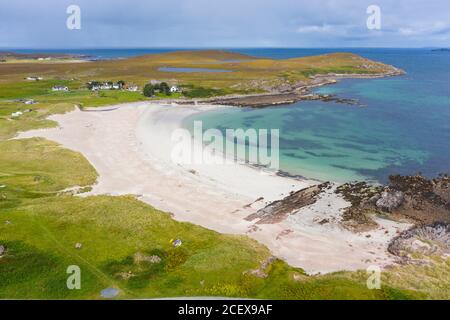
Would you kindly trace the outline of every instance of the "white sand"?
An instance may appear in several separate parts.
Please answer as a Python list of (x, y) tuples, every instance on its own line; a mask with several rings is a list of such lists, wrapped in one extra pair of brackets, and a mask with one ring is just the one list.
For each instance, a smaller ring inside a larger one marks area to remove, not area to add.
[[(113, 195), (134, 194), (144, 201), (159, 209), (173, 213), (175, 220), (191, 222), (219, 232), (237, 234), (246, 234), (268, 246), (272, 253), (292, 265), (302, 268), (311, 273), (361, 269), (373, 265), (383, 266), (393, 262), (386, 250), (389, 240), (409, 225), (379, 219), (380, 228), (365, 234), (356, 234), (342, 228), (339, 223), (341, 210), (350, 204), (330, 191), (313, 205), (302, 209), (280, 223), (268, 225), (256, 225), (243, 219), (270, 201), (282, 198), (292, 191), (312, 185), (315, 181), (284, 178), (242, 165), (177, 165), (170, 161), (170, 152), (172, 148), (171, 134), (178, 127), (186, 116), (220, 107), (214, 106), (166, 106), (147, 103), (134, 103), (89, 112), (74, 111), (63, 115), (56, 115), (49, 117), (60, 124), (59, 128), (37, 130), (21, 133), (17, 138), (43, 137), (57, 142), (73, 150), (79, 151), (89, 160), (99, 173), (99, 179), (90, 194), (109, 194)], [(331, 222), (322, 225), (317, 222), (325, 218)], [(261, 196), (264, 200), (247, 207)]]

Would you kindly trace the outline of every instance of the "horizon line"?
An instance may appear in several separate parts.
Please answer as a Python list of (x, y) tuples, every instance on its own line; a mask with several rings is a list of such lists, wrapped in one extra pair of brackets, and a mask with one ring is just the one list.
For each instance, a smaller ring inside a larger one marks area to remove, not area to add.
[(175, 50), (179, 49), (202, 50), (245, 49), (425, 49), (448, 48), (448, 47), (433, 46), (415, 47), (396, 47), (374, 46), (332, 46), (328, 47), (324, 46), (317, 47), (313, 46), (309, 47), (272, 46), (247, 46), (249, 47), (238, 46), (191, 46), (180, 47), (172, 46), (136, 47), (128, 46), (126, 47), (0, 47), (0, 50), (128, 50), (132, 49), (137, 50), (149, 50), (168, 49)]

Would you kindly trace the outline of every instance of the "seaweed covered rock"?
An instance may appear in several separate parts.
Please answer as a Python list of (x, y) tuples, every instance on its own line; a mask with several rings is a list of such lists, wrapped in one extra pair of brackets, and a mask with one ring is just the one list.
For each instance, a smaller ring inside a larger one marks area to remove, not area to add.
[(403, 192), (404, 196), (404, 201), (402, 206), (394, 209), (395, 213), (406, 217), (417, 223), (426, 224), (432, 224), (438, 222), (450, 223), (450, 178), (446, 175), (442, 175), (434, 179), (428, 179), (420, 175), (406, 176), (395, 175), (390, 177), (390, 189)]
[(376, 225), (372, 218), (373, 214), (380, 213), (384, 215), (388, 213), (391, 218), (405, 220), (417, 224), (432, 224), (438, 222), (450, 223), (450, 177), (447, 175), (441, 175), (437, 178), (433, 179), (429, 179), (420, 175), (405, 176), (393, 175), (389, 177), (390, 184), (386, 186), (373, 186), (364, 182), (348, 183), (342, 185), (338, 187), (336, 192), (342, 195), (352, 205), (344, 211), (342, 222), (344, 226), (350, 226), (350, 228), (359, 231), (363, 231)]
[(368, 231), (377, 227), (377, 223), (372, 219), (371, 215), (376, 209), (375, 203), (381, 198), (381, 193), (384, 187), (371, 185), (365, 182), (359, 182), (355, 183), (347, 183), (342, 185), (337, 188), (336, 193), (340, 194), (344, 199), (351, 203), (351, 206), (343, 211), (341, 223), (347, 229), (357, 232), (361, 232)]

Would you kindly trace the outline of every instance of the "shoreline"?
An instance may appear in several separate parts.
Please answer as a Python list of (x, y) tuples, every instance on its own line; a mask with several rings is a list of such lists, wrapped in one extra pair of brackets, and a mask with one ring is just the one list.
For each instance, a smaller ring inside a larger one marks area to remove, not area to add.
[(164, 103), (175, 103), (185, 105), (199, 104), (241, 107), (262, 108), (281, 105), (292, 104), (301, 101), (305, 101), (318, 100), (326, 102), (331, 101), (356, 106), (363, 106), (356, 100), (345, 98), (340, 98), (334, 95), (325, 95), (313, 93), (312, 89), (328, 85), (336, 84), (343, 79), (374, 79), (399, 76), (407, 74), (406, 72), (391, 65), (391, 71), (380, 74), (339, 74), (317, 75), (310, 78), (311, 83), (306, 83), (302, 81), (287, 86), (289, 88), (277, 88), (268, 92), (247, 94), (235, 94), (206, 98), (154, 100), (157, 102)]
[[(195, 106), (165, 105), (152, 102), (140, 102), (82, 111), (77, 110), (61, 115), (54, 115), (49, 118), (60, 123), (58, 128), (35, 130), (20, 133), (16, 139), (42, 137), (55, 141), (68, 148), (82, 153), (98, 172), (99, 177), (91, 192), (82, 196), (103, 194), (118, 195), (133, 195), (158, 209), (171, 213), (176, 220), (190, 222), (223, 233), (246, 235), (267, 246), (274, 255), (286, 261), (293, 266), (300, 267), (310, 274), (362, 269), (374, 264), (384, 266), (394, 263), (394, 257), (387, 252), (388, 243), (397, 235), (411, 225), (377, 218), (380, 227), (370, 231), (355, 233), (345, 229), (339, 223), (343, 210), (351, 204), (333, 192), (335, 186), (320, 196), (315, 203), (304, 207), (277, 223), (259, 224), (245, 219), (274, 201), (282, 199), (295, 191), (316, 185), (318, 181), (294, 179), (264, 172), (241, 164), (204, 166), (179, 166), (167, 160), (170, 149), (170, 133), (181, 126), (183, 119), (193, 114), (217, 109), (221, 106)], [(329, 223), (321, 224), (322, 219), (329, 219)], [(101, 112), (103, 108), (109, 112)]]

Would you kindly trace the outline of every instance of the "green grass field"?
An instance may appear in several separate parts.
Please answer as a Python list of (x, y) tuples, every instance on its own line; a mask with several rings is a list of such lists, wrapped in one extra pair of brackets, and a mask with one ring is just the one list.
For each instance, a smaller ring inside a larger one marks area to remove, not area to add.
[[(0, 259), (0, 299), (100, 299), (100, 290), (111, 287), (119, 289), (119, 299), (185, 296), (219, 296), (282, 299), (406, 299), (449, 298), (448, 289), (439, 279), (448, 279), (450, 267), (447, 263), (440, 263), (439, 268), (431, 269), (424, 267), (397, 267), (384, 273), (382, 290), (367, 290), (365, 272), (343, 272), (308, 277), (301, 269), (294, 268), (277, 259), (264, 271), (268, 277), (260, 278), (247, 272), (259, 267), (271, 254), (266, 247), (244, 236), (223, 235), (192, 224), (177, 222), (168, 214), (157, 210), (129, 196), (77, 196), (67, 189), (76, 187), (85, 192), (96, 182), (97, 172), (81, 154), (66, 149), (53, 142), (42, 139), (8, 140), (20, 131), (57, 125), (46, 119), (49, 115), (71, 111), (75, 104), (88, 107), (142, 100), (142, 94), (117, 91), (94, 93), (84, 89), (82, 80), (47, 80), (36, 82), (24, 82), (21, 75), (15, 80), (1, 80), (0, 92), (0, 245), (6, 246), (7, 251)], [(71, 264), (81, 267), (81, 290), (69, 290), (66, 285), (67, 269)], [(177, 55), (166, 55), (161, 63), (185, 65), (193, 64), (192, 57), (185, 53)], [(247, 68), (276, 68), (273, 61), (259, 60), (248, 63)], [(48, 88), (58, 84), (68, 85), (72, 91), (67, 93), (54, 93)], [(12, 100), (20, 98), (33, 98), (40, 102), (30, 107)], [(149, 263), (135, 258), (156, 255), (162, 259), (159, 263)], [(39, 69), (47, 75), (57, 75), (59, 64), (51, 64), (51, 70)], [(201, 85), (195, 88), (203, 95), (205, 90), (229, 90)], [(33, 109), (18, 118), (10, 118), (12, 111)], [(230, 58), (229, 54), (218, 52), (213, 60)], [(182, 239), (182, 245), (174, 248), (170, 242), (174, 239)], [(25, 67), (21, 65), (12, 71), (19, 75)], [(196, 54), (209, 61), (210, 53)], [(82, 65), (74, 73), (87, 72)], [(43, 68), (41, 64), (33, 63), (34, 68)], [(81, 243), (83, 247), (76, 249), (76, 243)], [(101, 66), (116, 63), (102, 62)], [(134, 60), (147, 61), (145, 57)], [(108, 74), (106, 66), (102, 74)]]

